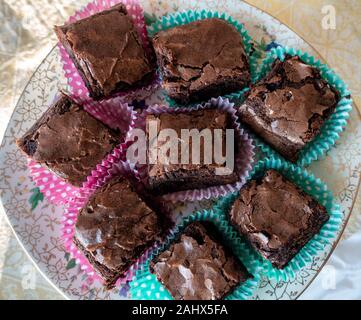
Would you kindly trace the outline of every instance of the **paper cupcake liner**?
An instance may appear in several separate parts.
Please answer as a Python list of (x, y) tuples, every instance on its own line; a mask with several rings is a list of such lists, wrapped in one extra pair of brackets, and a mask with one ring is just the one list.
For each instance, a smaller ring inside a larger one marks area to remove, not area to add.
[[(114, 97), (107, 100), (99, 101), (95, 101), (88, 99), (84, 100), (76, 96), (72, 96), (72, 99), (79, 104), (83, 106), (84, 110), (86, 111), (94, 117), (105, 124), (111, 128), (119, 130), (128, 134), (136, 118), (136, 113), (132, 106), (128, 105), (128, 103), (124, 103), (120, 97)], [(124, 140), (128, 137), (126, 136)]]
[[(95, 0), (76, 12), (75, 14), (68, 19), (67, 23), (72, 23), (90, 16), (96, 13), (106, 10), (115, 5), (121, 3), (125, 5), (129, 15), (131, 18), (141, 38), (144, 49), (149, 57), (153, 56), (152, 50), (148, 38), (147, 31), (144, 19), (144, 12), (138, 1), (139, 0)], [(65, 76), (72, 95), (76, 96), (84, 100), (89, 99), (89, 91), (72, 60), (60, 42), (58, 42), (58, 45), (64, 73)], [(122, 97), (126, 96), (130, 100), (136, 98), (138, 92), (141, 90), (152, 92), (159, 87), (160, 81), (159, 74), (155, 73), (154, 78), (148, 85), (138, 88), (116, 93), (113, 95)]]
[[(87, 179), (82, 188), (80, 188), (76, 196), (71, 199), (66, 205), (63, 219), (62, 238), (66, 251), (70, 253), (71, 257), (75, 259), (76, 263), (80, 265), (80, 269), (86, 274), (91, 281), (97, 280), (102, 282), (102, 278), (97, 273), (84, 255), (73, 243), (73, 238), (75, 231), (75, 227), (78, 214), (81, 209), (86, 203), (89, 198), (96, 190), (104, 185), (111, 179), (116, 176), (121, 176), (129, 178), (138, 179), (134, 170), (129, 162), (122, 161), (125, 157), (126, 148), (119, 147), (100, 164), (96, 168)], [(140, 264), (144, 263), (150, 251), (155, 249), (151, 247), (132, 265), (122, 278), (118, 279), (117, 284), (127, 282), (132, 279), (134, 273)]]
[[(257, 75), (258, 63), (257, 59), (253, 54), (253, 40), (244, 26), (244, 25), (225, 13), (222, 13), (204, 10), (198, 11), (188, 10), (166, 15), (161, 17), (156, 21), (147, 27), (149, 37), (153, 37), (157, 32), (193, 22), (194, 21), (210, 18), (217, 18), (222, 19), (231, 24), (235, 27), (242, 37), (245, 50), (250, 65), (251, 83), (255, 80)], [(238, 100), (243, 98), (245, 91), (249, 88), (244, 88), (244, 89), (222, 96), (223, 98), (227, 98), (232, 101)], [(166, 99), (169, 103), (170, 106), (183, 106), (167, 96)]]
[(71, 185), (63, 180), (63, 179), (57, 176), (48, 169), (45, 168), (40, 164), (29, 158), (28, 157), (27, 163), (30, 173), (31, 178), (47, 200), (51, 203), (58, 205), (62, 205), (66, 203), (68, 199), (76, 195), (79, 190), (79, 188)]
[(130, 283), (130, 291), (132, 299), (145, 300), (169, 300), (173, 299), (165, 287), (157, 280), (156, 276), (149, 271), (149, 264), (151, 260), (171, 245), (171, 244), (182, 232), (187, 225), (195, 221), (207, 221), (213, 223), (222, 236), (224, 242), (245, 266), (249, 272), (253, 275), (253, 278), (247, 280), (243, 283), (237, 286), (230, 294), (225, 297), (226, 300), (245, 300), (251, 296), (254, 290), (258, 285), (260, 279), (259, 274), (259, 267), (256, 262), (256, 255), (246, 247), (244, 241), (238, 236), (236, 232), (223, 216), (212, 211), (204, 210), (186, 218), (177, 226), (171, 232), (162, 245), (151, 253), (144, 265), (141, 266)]
[[(122, 103), (119, 98), (113, 98), (106, 101), (96, 102), (88, 100), (83, 100), (78, 97), (71, 97), (74, 101), (83, 106), (83, 108), (93, 116), (113, 129), (118, 129), (122, 132), (126, 133), (123, 139), (120, 141), (120, 145), (115, 148), (112, 152), (115, 157), (119, 152), (118, 148), (123, 149), (127, 146), (124, 142), (129, 136), (129, 132), (134, 125), (136, 117), (136, 112), (127, 104)], [(30, 175), (32, 179), (48, 201), (56, 205), (63, 205), (79, 191), (79, 187), (75, 187), (54, 173), (49, 169), (30, 159), (28, 159), (28, 167), (30, 171)]]
[[(254, 163), (255, 163), (271, 156), (274, 158), (281, 158), (281, 156), (277, 153), (267, 144), (266, 143), (247, 128), (243, 128), (244, 132), (250, 137), (254, 146)], [(242, 123), (241, 126), (242, 128)]]
[[(64, 217), (63, 216), (62, 238), (66, 251), (70, 253), (71, 257), (75, 259), (76, 263), (80, 265), (80, 269), (87, 275), (87, 280), (91, 282), (95, 280), (102, 282), (102, 278), (97, 273), (84, 255), (73, 243), (73, 239), (77, 217), (80, 210), (86, 203), (89, 198), (96, 190), (104, 185), (114, 177), (121, 176), (140, 182), (139, 174), (132, 164), (126, 161), (126, 153), (129, 143), (125, 142), (114, 149), (101, 164), (98, 164), (88, 177), (86, 181), (78, 191), (75, 197), (73, 197), (66, 203)], [(116, 286), (121, 283), (125, 283), (130, 281), (138, 267), (145, 262), (150, 252), (154, 250), (160, 244), (156, 243), (146, 250), (128, 270), (122, 278), (118, 279)], [(169, 210), (166, 204), (157, 201), (158, 207), (158, 211), (162, 214), (170, 217)], [(141, 183), (137, 183), (135, 186), (139, 192), (143, 192)]]
[[(352, 109), (352, 100), (350, 97), (350, 92), (344, 81), (331, 69), (327, 65), (322, 63), (314, 57), (305, 52), (292, 48), (280, 46), (276, 48), (273, 48), (269, 51), (260, 68), (259, 74), (257, 76), (256, 81), (258, 81), (267, 75), (267, 74), (271, 69), (272, 63), (277, 59), (284, 60), (286, 55), (297, 56), (304, 62), (316, 68), (320, 71), (321, 77), (339, 93), (340, 99), (334, 111), (324, 123), (318, 135), (301, 150), (296, 164), (299, 166), (306, 167), (312, 162), (323, 158), (326, 154), (335, 144), (341, 133), (345, 128)], [(274, 150), (268, 147), (268, 156), (284, 158)], [(259, 139), (260, 143), (266, 144), (267, 143)]]
[[(336, 232), (340, 230), (342, 223), (342, 214), (339, 206), (334, 200), (331, 192), (322, 181), (302, 168), (278, 158), (271, 158), (258, 162), (251, 174), (251, 179), (263, 176), (266, 170), (271, 169), (275, 169), (325, 207), (330, 217), (328, 221), (324, 224), (319, 233), (312, 238), (297, 254), (289, 263), (285, 268), (280, 270), (272, 266), (270, 262), (262, 257), (257, 252), (255, 263), (258, 264), (262, 274), (269, 278), (286, 281), (293, 280), (298, 272), (302, 271), (303, 267), (312, 263), (314, 257), (321, 252), (323, 252), (326, 246), (331, 244)], [(228, 217), (231, 206), (240, 193), (235, 193), (220, 199), (214, 207)]]
[[(169, 108), (164, 106), (154, 105), (147, 108), (142, 114), (138, 115), (135, 125), (135, 129), (139, 128), (145, 130), (145, 122), (147, 114), (176, 113), (184, 113), (196, 110), (212, 108), (217, 108), (230, 113), (231, 115), (236, 132), (235, 136), (238, 136), (238, 146), (236, 146), (237, 155), (235, 161), (235, 169), (238, 175), (239, 179), (237, 183), (210, 187), (206, 188), (181, 191), (167, 194), (162, 196), (162, 199), (166, 201), (176, 202), (181, 201), (192, 201), (215, 198), (219, 197), (238, 190), (244, 185), (252, 167), (254, 155), (252, 140), (249, 137), (240, 126), (236, 115), (236, 111), (233, 107), (234, 104), (220, 97), (216, 99), (214, 97), (208, 102), (202, 105), (194, 106), (190, 108)], [(147, 165), (143, 165), (135, 164), (144, 185), (147, 185), (148, 178)]]

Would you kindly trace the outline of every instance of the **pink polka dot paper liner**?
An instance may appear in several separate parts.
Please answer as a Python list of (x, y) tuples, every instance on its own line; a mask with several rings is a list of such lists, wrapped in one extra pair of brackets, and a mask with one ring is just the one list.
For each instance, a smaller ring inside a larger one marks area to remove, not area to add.
[(134, 124), (136, 117), (136, 113), (133, 109), (133, 107), (124, 102), (120, 97), (114, 97), (107, 100), (100, 101), (96, 101), (89, 99), (83, 99), (76, 96), (72, 96), (72, 99), (79, 104), (83, 106), (84, 110), (85, 110), (94, 117), (109, 126), (110, 128), (117, 129), (128, 134), (130, 129)]
[(67, 183), (62, 179), (55, 175), (50, 170), (46, 169), (39, 164), (32, 160), (28, 158), (28, 169), (29, 167), (31, 177), (35, 184), (43, 194), (51, 203), (61, 205), (65, 204), (68, 200), (70, 198), (76, 195), (79, 189)]
[[(119, 129), (123, 134), (123, 138), (119, 140), (120, 145), (113, 150), (113, 154), (117, 154), (119, 152), (118, 148), (125, 148), (127, 145), (123, 143), (129, 136), (129, 132), (135, 124), (136, 114), (132, 107), (125, 103), (124, 104), (118, 96), (105, 101), (97, 102), (88, 99), (84, 101), (78, 97), (71, 97), (74, 101), (83, 106), (83, 108), (93, 116), (113, 129)], [(32, 179), (48, 201), (56, 205), (63, 205), (80, 190), (79, 188), (71, 185), (44, 166), (28, 158), (28, 166), (30, 171), (30, 175)]]
[[(230, 113), (233, 121), (233, 127), (235, 131), (235, 135), (238, 139), (237, 144), (234, 145), (237, 152), (235, 160), (235, 170), (237, 173), (239, 179), (236, 183), (209, 187), (207, 188), (182, 191), (167, 194), (160, 197), (165, 201), (175, 202), (193, 201), (216, 198), (238, 191), (244, 185), (251, 170), (254, 159), (254, 147), (252, 139), (248, 135), (240, 126), (233, 103), (230, 103), (228, 99), (224, 99), (221, 97), (213, 98), (208, 102), (201, 105), (183, 108), (171, 108), (163, 106), (155, 105), (148, 107), (142, 114), (138, 114), (134, 128), (137, 129), (139, 128), (145, 130), (145, 122), (147, 114), (176, 113), (189, 112), (189, 111), (201, 109), (216, 108)], [(147, 165), (134, 164), (138, 171), (144, 185), (147, 185), (148, 175)], [(130, 132), (130, 142), (133, 142), (132, 132)]]
[[(141, 182), (138, 173), (130, 163), (124, 160), (126, 151), (129, 144), (125, 143), (118, 148), (93, 170), (83, 187), (79, 189), (76, 195), (66, 204), (63, 222), (62, 233), (62, 237), (66, 251), (70, 253), (71, 257), (75, 259), (76, 263), (80, 265), (80, 268), (88, 277), (87, 281), (98, 281), (103, 282), (102, 278), (98, 275), (92, 266), (81, 251), (73, 244), (73, 239), (77, 217), (80, 210), (86, 203), (90, 196), (99, 188), (105, 184), (115, 176), (122, 176), (131, 179), (136, 182)], [(159, 244), (155, 243), (152, 247), (148, 248), (144, 254), (131, 266), (124, 276), (118, 280), (116, 285), (131, 281), (135, 273), (139, 268), (147, 259), (149, 255)], [(159, 212), (165, 215), (169, 215), (167, 206), (163, 203), (159, 203)], [(135, 187), (141, 192), (143, 188), (141, 183), (136, 183)]]
[[(84, 7), (71, 16), (66, 23), (72, 23), (90, 16), (94, 14), (105, 10), (117, 4), (122, 3), (126, 6), (127, 11), (133, 22), (142, 40), (144, 49), (149, 57), (153, 57), (153, 53), (149, 41), (146, 27), (144, 19), (144, 11), (137, 0), (95, 0)], [(90, 99), (88, 90), (79, 72), (63, 46), (58, 42), (61, 60), (65, 76), (72, 95), (77, 96), (83, 99)], [(151, 92), (158, 88), (160, 83), (160, 78), (158, 73), (156, 72), (152, 81), (146, 86), (139, 88), (116, 93), (116, 96), (129, 96), (129, 101), (132, 97), (134, 98), (139, 90), (143, 90)]]

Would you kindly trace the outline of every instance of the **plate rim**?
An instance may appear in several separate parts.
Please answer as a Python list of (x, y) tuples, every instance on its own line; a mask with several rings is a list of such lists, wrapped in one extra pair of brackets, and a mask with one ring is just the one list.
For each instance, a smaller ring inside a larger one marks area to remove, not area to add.
[[(311, 277), (309, 282), (304, 287), (295, 298), (297, 301), (309, 287), (317, 277), (329, 260), (334, 251), (338, 245), (344, 233), (354, 209), (355, 204), (360, 193), (361, 181), (361, 173), (360, 171), (358, 183), (354, 198), (351, 205), (349, 214), (345, 219), (342, 227), (329, 252), (315, 274)], [(25, 247), (13, 226), (7, 212), (4, 207), (2, 195), (0, 197), (0, 210), (4, 217), (6, 222), (10, 227), (11, 231), (15, 237), (21, 248), (37, 270), (45, 279), (61, 296), (67, 300), (73, 300), (62, 290), (43, 272), (30, 253)], [(14, 108), (11, 114), (3, 135), (0, 146), (3, 143), (6, 133), (10, 127), (11, 121), (25, 91), (39, 69), (57, 47), (56, 43), (41, 61), (32, 73), (32, 74), (26, 83), (18, 98)], [(258, 10), (264, 14), (271, 17), (280, 24), (287, 28), (301, 39), (316, 52), (320, 59), (326, 63), (328, 63), (322, 54), (310, 43), (302, 37), (302, 36), (286, 23), (282, 21), (273, 15), (260, 8), (256, 5), (252, 4), (247, 0), (243, 0), (245, 4)], [(359, 120), (361, 120), (361, 112), (356, 102), (353, 99), (353, 106), (356, 110), (357, 115)]]

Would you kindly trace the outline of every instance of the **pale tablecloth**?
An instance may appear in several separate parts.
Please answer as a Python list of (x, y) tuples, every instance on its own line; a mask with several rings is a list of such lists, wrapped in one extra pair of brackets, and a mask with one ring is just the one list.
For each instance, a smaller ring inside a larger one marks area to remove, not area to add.
[[(53, 24), (61, 24), (74, 10), (86, 1), (63, 0), (59, 1), (43, 0), (0, 0), (0, 136), (1, 138), (16, 102), (32, 73), (56, 42), (52, 29)], [(260, 8), (277, 18), (290, 27), (318, 50), (331, 67), (335, 68), (351, 87), (356, 104), (361, 107), (361, 28), (359, 22), (361, 18), (361, 1), (357, 0), (338, 1), (334, 0), (248, 0), (247, 2)], [(359, 197), (342, 241), (323, 270), (303, 295), (302, 299), (361, 299), (361, 202)], [(17, 242), (3, 216), (0, 215), (0, 299), (62, 299), (62, 297), (36, 270)], [(336, 8), (337, 20), (337, 29), (325, 32), (321, 30), (321, 8), (329, 3)], [(36, 276), (36, 284), (34, 288), (27, 286), (26, 277), (30, 268)]]

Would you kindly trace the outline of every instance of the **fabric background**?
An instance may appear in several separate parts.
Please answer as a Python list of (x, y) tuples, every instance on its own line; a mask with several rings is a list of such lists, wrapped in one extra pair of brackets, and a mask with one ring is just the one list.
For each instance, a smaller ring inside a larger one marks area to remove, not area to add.
[[(0, 0), (0, 138), (3, 134), (8, 121), (20, 95), (30, 77), (45, 56), (56, 43), (56, 39), (52, 30), (53, 25), (62, 23), (75, 9), (88, 2), (83, 0), (79, 1), (67, 0), (54, 1), (48, 0)], [(316, 49), (350, 86), (356, 106), (361, 106), (361, 28), (359, 22), (361, 18), (361, 2), (357, 0), (338, 1), (334, 0), (247, 0), (247, 2), (265, 11), (280, 20), (296, 32)], [(350, 220), (342, 240), (324, 269), (302, 296), (301, 299), (361, 299), (361, 198), (359, 194)], [(0, 212), (0, 299), (62, 299), (61, 295), (40, 274), (20, 246), (3, 216)], [(336, 30), (325, 31), (321, 27), (321, 8), (329, 3), (336, 8), (337, 20)], [(154, 5), (167, 5), (167, 0), (154, 0)]]

